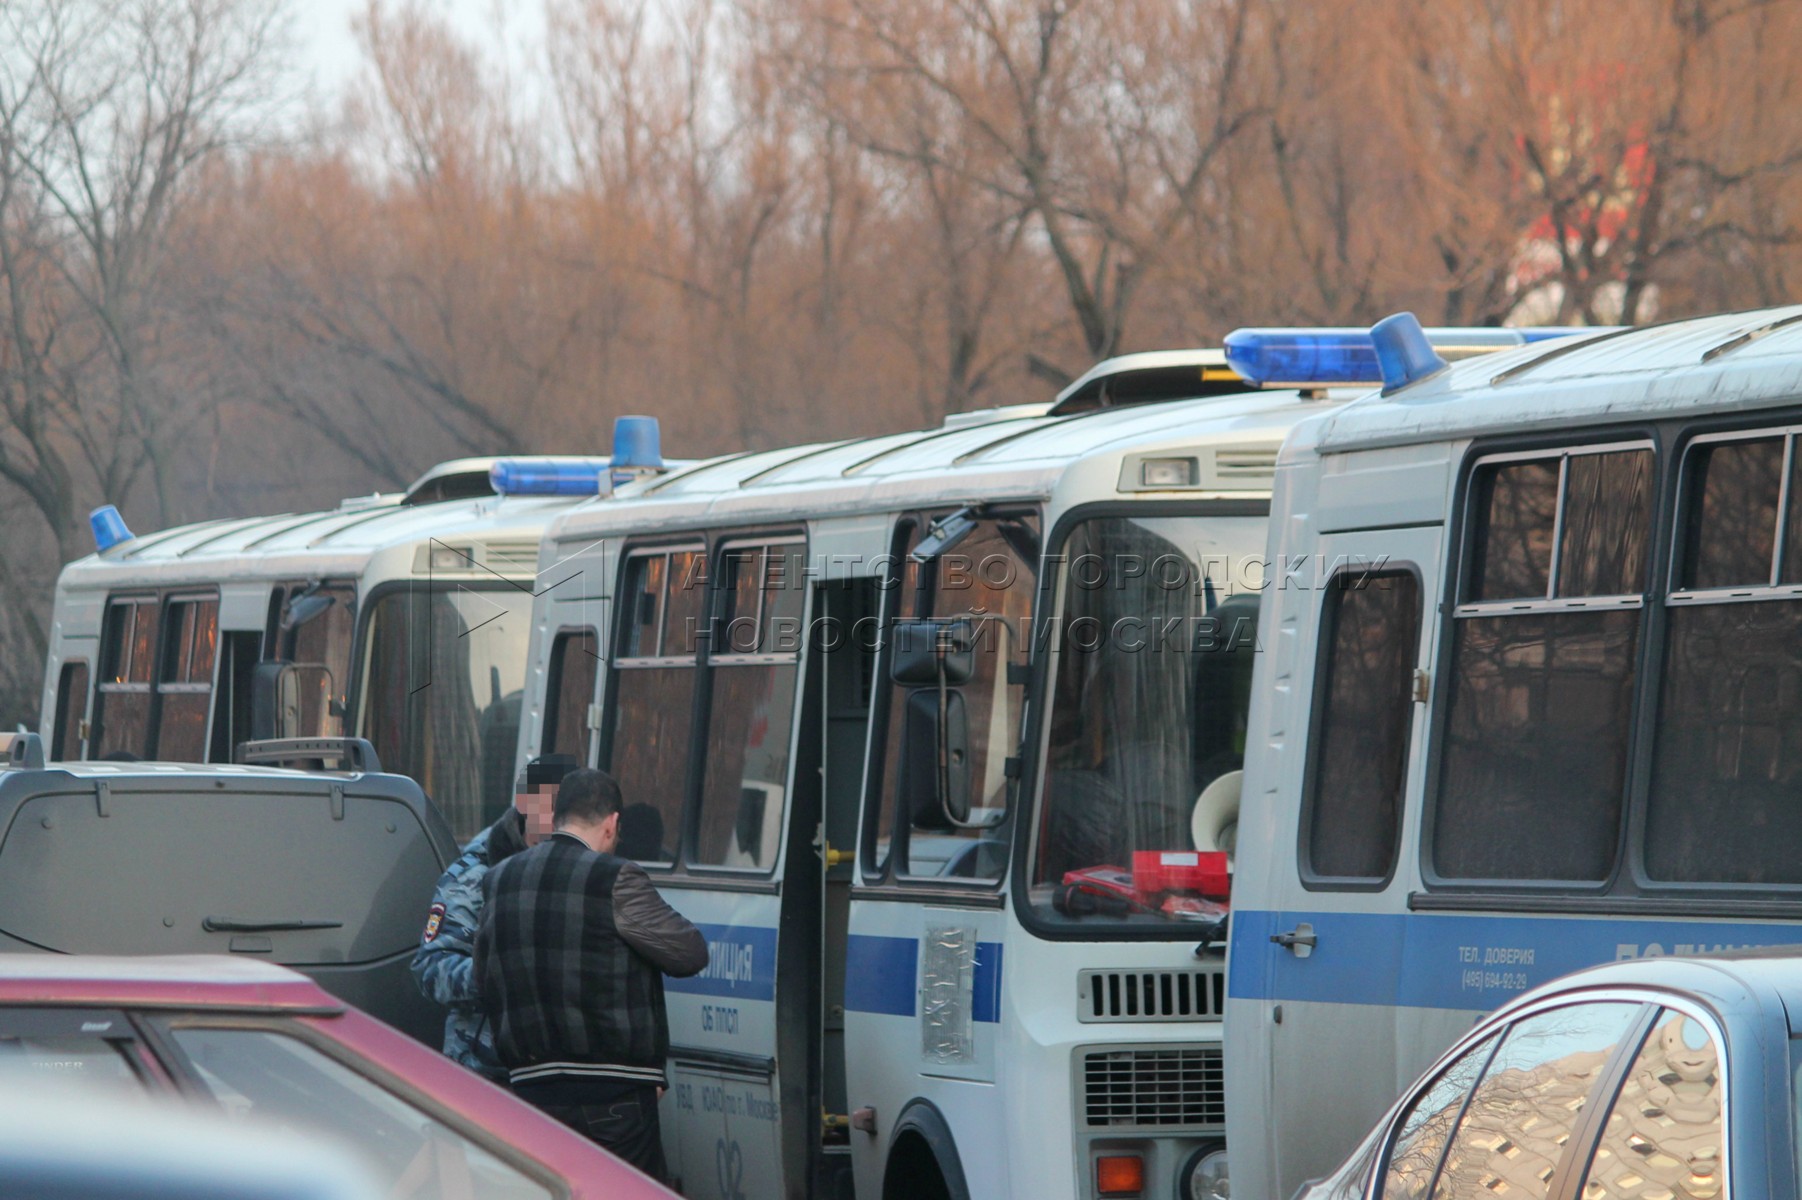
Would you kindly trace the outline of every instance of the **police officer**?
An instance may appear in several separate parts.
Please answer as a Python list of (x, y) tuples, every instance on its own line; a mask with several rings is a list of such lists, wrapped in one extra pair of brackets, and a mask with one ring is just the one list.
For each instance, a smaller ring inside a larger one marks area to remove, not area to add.
[(476, 835), (438, 881), (420, 943), (410, 968), (423, 995), (447, 1008), (443, 1052), (449, 1057), (495, 1082), (506, 1084), (507, 1072), (496, 1058), (492, 1034), (478, 1001), (471, 957), (481, 914), (483, 878), (494, 865), (550, 835), (555, 792), (563, 777), (579, 765), (571, 755), (553, 754), (531, 760), (519, 784), (514, 804), (489, 827)]

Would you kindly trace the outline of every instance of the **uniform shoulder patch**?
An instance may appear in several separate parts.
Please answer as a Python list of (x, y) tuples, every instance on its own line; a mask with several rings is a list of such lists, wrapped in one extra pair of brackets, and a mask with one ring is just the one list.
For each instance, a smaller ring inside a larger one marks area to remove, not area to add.
[(430, 943), (434, 939), (439, 931), (446, 909), (444, 903), (434, 903), (430, 908), (423, 935), (423, 941)]

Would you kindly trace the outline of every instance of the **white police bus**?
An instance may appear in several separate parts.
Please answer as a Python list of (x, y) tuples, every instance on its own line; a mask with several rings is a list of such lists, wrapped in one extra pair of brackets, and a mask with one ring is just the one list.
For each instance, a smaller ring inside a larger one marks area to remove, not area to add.
[(689, 1197), (1067, 1197), (1224, 1194), (1220, 957), (1211, 953), (1232, 843), (1272, 467), (1287, 430), (1338, 399), (1318, 390), (1254, 390), (1244, 377), (1296, 381), (1294, 347), (1255, 337), (1237, 374), (1218, 351), (1164, 352), (1110, 361), (1067, 389), (1056, 403), (957, 416), (937, 430), (748, 454), (671, 473), (628, 498), (573, 510), (555, 520), (545, 540), (519, 756), (576, 745), (623, 784), (622, 846), (711, 940), (713, 964), (695, 979), (668, 981), (674, 1083), (664, 1107), (667, 1157)]
[(54, 760), (102, 759), (110, 755), (172, 761), (230, 761), (236, 744), (254, 738), (353, 734), (371, 740), (385, 770), (412, 775), (437, 802), (463, 841), (510, 801), (532, 590), (540, 537), (553, 515), (597, 494), (602, 477), (628, 480), (657, 470), (656, 448), (635, 441), (628, 423), (621, 459), (462, 459), (438, 465), (404, 493), (353, 499), (327, 512), (206, 522), (134, 537), (109, 505), (93, 515), (98, 552), (64, 567), (57, 585), (40, 730)]
[(1796, 941), (1802, 909), (1802, 478), (1802, 307), (1687, 320), (1524, 349), (1442, 370), (1404, 315), (1376, 329), (1392, 368), (1385, 391), (1303, 423), (1288, 438), (1276, 476), (1270, 555), (1294, 566), (1291, 585), (1266, 592), (1244, 779), (1226, 1021), (1234, 1188), (1242, 1198), (1279, 1200), (1341, 1160), (1398, 1091), (1486, 1009), (1576, 967), (1627, 957)]

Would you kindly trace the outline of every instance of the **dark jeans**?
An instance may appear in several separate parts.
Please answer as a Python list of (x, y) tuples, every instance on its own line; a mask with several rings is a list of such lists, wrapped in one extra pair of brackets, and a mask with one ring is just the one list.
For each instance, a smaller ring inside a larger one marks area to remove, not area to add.
[(656, 1088), (651, 1086), (623, 1088), (605, 1101), (590, 1103), (541, 1103), (537, 1105), (543, 1112), (582, 1134), (622, 1159), (661, 1182), (667, 1182), (667, 1168), (662, 1146)]

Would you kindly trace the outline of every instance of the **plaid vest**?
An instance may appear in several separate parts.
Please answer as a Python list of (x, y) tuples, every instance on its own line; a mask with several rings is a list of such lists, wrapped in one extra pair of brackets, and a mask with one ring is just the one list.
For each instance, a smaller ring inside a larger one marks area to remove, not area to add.
[(595, 852), (568, 835), (556, 835), (494, 867), (484, 879), (485, 900), (476, 948), (477, 988), (494, 1027), (495, 1048), (514, 1082), (586, 1077), (662, 1085), (669, 1038), (661, 972), (618, 936), (613, 917), (612, 889), (625, 860)]

